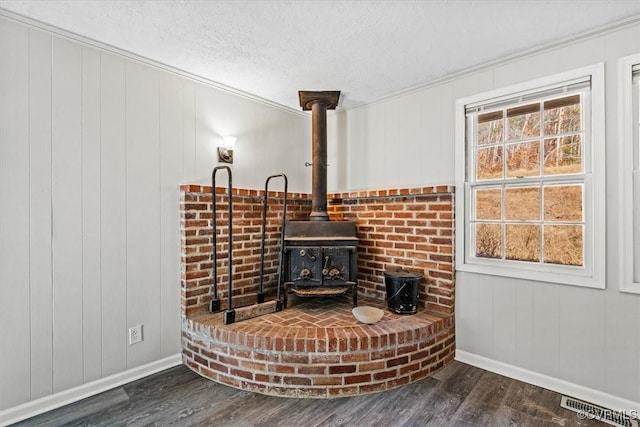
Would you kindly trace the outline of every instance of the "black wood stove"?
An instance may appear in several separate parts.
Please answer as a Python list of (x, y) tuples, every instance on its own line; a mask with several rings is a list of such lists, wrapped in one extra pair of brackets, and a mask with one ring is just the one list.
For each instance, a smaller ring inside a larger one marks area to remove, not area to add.
[(348, 221), (329, 221), (327, 210), (327, 142), (326, 111), (335, 109), (339, 101), (340, 91), (299, 91), (300, 106), (305, 111), (312, 110), (312, 210), (308, 221), (288, 221), (285, 226), (284, 244), (285, 248), (284, 262), (285, 280), (285, 288), (300, 296), (339, 295), (351, 290), (353, 297), (353, 306), (357, 305), (357, 243), (355, 223)]

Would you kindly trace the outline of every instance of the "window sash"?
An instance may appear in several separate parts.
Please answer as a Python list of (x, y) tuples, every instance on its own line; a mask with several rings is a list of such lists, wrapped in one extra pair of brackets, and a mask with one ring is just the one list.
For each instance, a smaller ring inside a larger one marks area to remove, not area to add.
[(620, 264), (620, 272), (619, 289), (624, 292), (640, 293), (640, 166), (640, 52), (623, 58), (618, 61), (618, 74), (620, 110), (619, 131), (622, 144), (620, 150), (619, 162), (620, 166), (621, 191), (619, 203), (619, 213), (618, 257)]
[[(466, 154), (465, 169), (465, 198), (467, 207), (465, 221), (465, 261), (481, 265), (506, 265), (522, 270), (530, 269), (553, 273), (586, 275), (591, 274), (592, 250), (589, 237), (593, 231), (591, 223), (592, 217), (587, 206), (588, 201), (592, 199), (590, 155), (591, 147), (591, 77), (586, 77), (538, 90), (530, 91), (523, 95), (504, 97), (496, 101), (476, 103), (465, 107)], [(507, 220), (504, 212), (500, 220), (475, 220), (476, 205), (474, 198), (474, 190), (478, 189), (501, 188), (502, 206), (503, 211), (505, 207), (505, 195), (508, 188), (535, 186), (542, 188), (549, 185), (567, 185), (571, 184), (582, 184), (582, 221), (572, 221), (556, 222), (544, 219), (543, 195), (541, 194), (538, 221), (523, 221)], [(543, 146), (545, 140), (572, 135), (582, 135), (582, 172), (558, 175), (543, 175), (544, 161), (542, 154), (539, 160), (538, 176), (508, 177), (506, 169), (507, 153), (503, 152), (503, 170), (501, 178), (487, 179), (478, 179), (476, 174), (477, 162), (477, 151), (485, 148), (501, 146), (505, 148), (514, 143), (537, 142)], [(557, 263), (545, 262), (544, 239), (544, 227), (558, 224), (582, 226), (582, 265), (565, 265)], [(510, 260), (506, 256), (506, 227), (510, 224), (535, 224), (539, 226), (539, 261)], [(581, 126), (579, 131), (545, 135), (543, 118), (545, 109), (560, 107), (574, 96), (581, 96)], [(506, 135), (507, 115), (510, 111), (519, 114), (529, 108), (531, 104), (539, 104), (541, 119), (539, 135), (515, 140), (508, 140)], [(476, 255), (475, 225), (485, 223), (500, 224), (502, 231), (502, 251), (501, 258), (487, 258)], [(499, 116), (504, 120), (501, 141), (480, 146), (477, 141), (479, 119), (481, 115), (487, 120), (494, 120)]]
[(640, 286), (640, 245), (640, 64), (636, 64), (632, 66), (631, 92), (632, 90), (631, 101), (632, 99), (631, 111), (632, 121), (628, 125), (632, 126), (633, 161), (632, 168), (631, 198), (632, 210), (631, 226), (632, 228), (632, 246), (629, 250), (632, 260), (632, 264), (630, 273), (632, 282)]
[(465, 105), (465, 113), (467, 114), (484, 112), (503, 108), (510, 105), (526, 104), (526, 103), (539, 100), (545, 98), (556, 98), (574, 92), (584, 91), (591, 88), (591, 79), (589, 75), (583, 77), (567, 81), (563, 83), (550, 85), (520, 92), (516, 95), (508, 95)]
[[(495, 89), (485, 92), (473, 94), (456, 100), (455, 131), (455, 170), (456, 182), (455, 215), (456, 227), (455, 246), (456, 250), (455, 265), (456, 271), (473, 274), (492, 275), (519, 279), (603, 289), (606, 287), (605, 220), (606, 193), (605, 188), (605, 70), (604, 63), (600, 62), (592, 65), (538, 78)], [(584, 231), (584, 268), (570, 268), (569, 266), (529, 265), (523, 262), (511, 262), (476, 259), (469, 259), (469, 234), (467, 230), (469, 214), (471, 192), (467, 191), (469, 172), (468, 162), (470, 154), (466, 141), (466, 107), (486, 104), (490, 102), (518, 97), (518, 95), (538, 92), (542, 89), (548, 89), (565, 85), (569, 82), (591, 80), (589, 96), (589, 114), (585, 113), (585, 128), (588, 141), (584, 148), (584, 174), (585, 186), (583, 211), (586, 227)]]

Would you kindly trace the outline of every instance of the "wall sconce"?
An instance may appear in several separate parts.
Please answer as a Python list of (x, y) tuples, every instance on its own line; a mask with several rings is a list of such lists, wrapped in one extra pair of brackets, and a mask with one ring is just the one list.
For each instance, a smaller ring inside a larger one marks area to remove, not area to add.
[(218, 147), (218, 158), (219, 162), (233, 164), (233, 149), (236, 141), (236, 137), (230, 136), (223, 136), (224, 145)]

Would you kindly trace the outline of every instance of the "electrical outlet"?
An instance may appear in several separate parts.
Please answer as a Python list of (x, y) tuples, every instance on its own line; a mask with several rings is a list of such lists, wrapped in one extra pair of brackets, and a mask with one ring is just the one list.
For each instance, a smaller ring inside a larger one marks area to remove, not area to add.
[(131, 327), (128, 331), (130, 333), (128, 334), (129, 338), (129, 345), (135, 344), (143, 341), (143, 326), (141, 325)]

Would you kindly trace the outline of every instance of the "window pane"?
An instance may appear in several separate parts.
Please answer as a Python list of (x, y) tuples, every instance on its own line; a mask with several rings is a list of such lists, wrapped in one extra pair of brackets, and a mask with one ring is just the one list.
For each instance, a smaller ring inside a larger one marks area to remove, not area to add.
[(514, 140), (539, 136), (540, 134), (540, 104), (536, 103), (517, 107), (507, 110), (507, 124), (508, 128), (507, 135), (507, 140)]
[(504, 128), (503, 112), (501, 111), (478, 115), (477, 138), (477, 145), (483, 145), (497, 143), (501, 142)]
[(506, 259), (512, 260), (536, 262), (540, 261), (540, 225), (515, 224), (506, 224)]
[(495, 224), (477, 223), (475, 226), (475, 253), (476, 257), (492, 258), (496, 258), (500, 259), (502, 256), (502, 228), (500, 224)]
[(501, 218), (502, 205), (501, 196), (501, 188), (495, 188), (493, 189), (475, 189), (475, 218), (478, 219), (500, 220)]
[(547, 263), (579, 266), (583, 266), (583, 226), (579, 225), (548, 225), (544, 227), (544, 262)]
[(544, 186), (544, 221), (583, 221), (583, 185), (559, 185), (555, 186)]
[(502, 178), (503, 174), (503, 146), (495, 146), (477, 150), (477, 164), (476, 180)]
[(506, 189), (505, 195), (506, 217), (507, 220), (528, 220), (535, 221), (540, 219), (540, 187), (513, 187)]
[(546, 139), (544, 143), (544, 175), (554, 175), (580, 173), (582, 172), (582, 143), (580, 135), (575, 135), (560, 138)]
[(507, 145), (507, 177), (513, 178), (520, 177), (539, 176), (540, 172), (539, 149), (539, 142), (537, 141), (524, 143), (512, 144)]
[(544, 104), (544, 129), (545, 135), (553, 135), (581, 131), (581, 116), (580, 95), (573, 96), (546, 101)]

